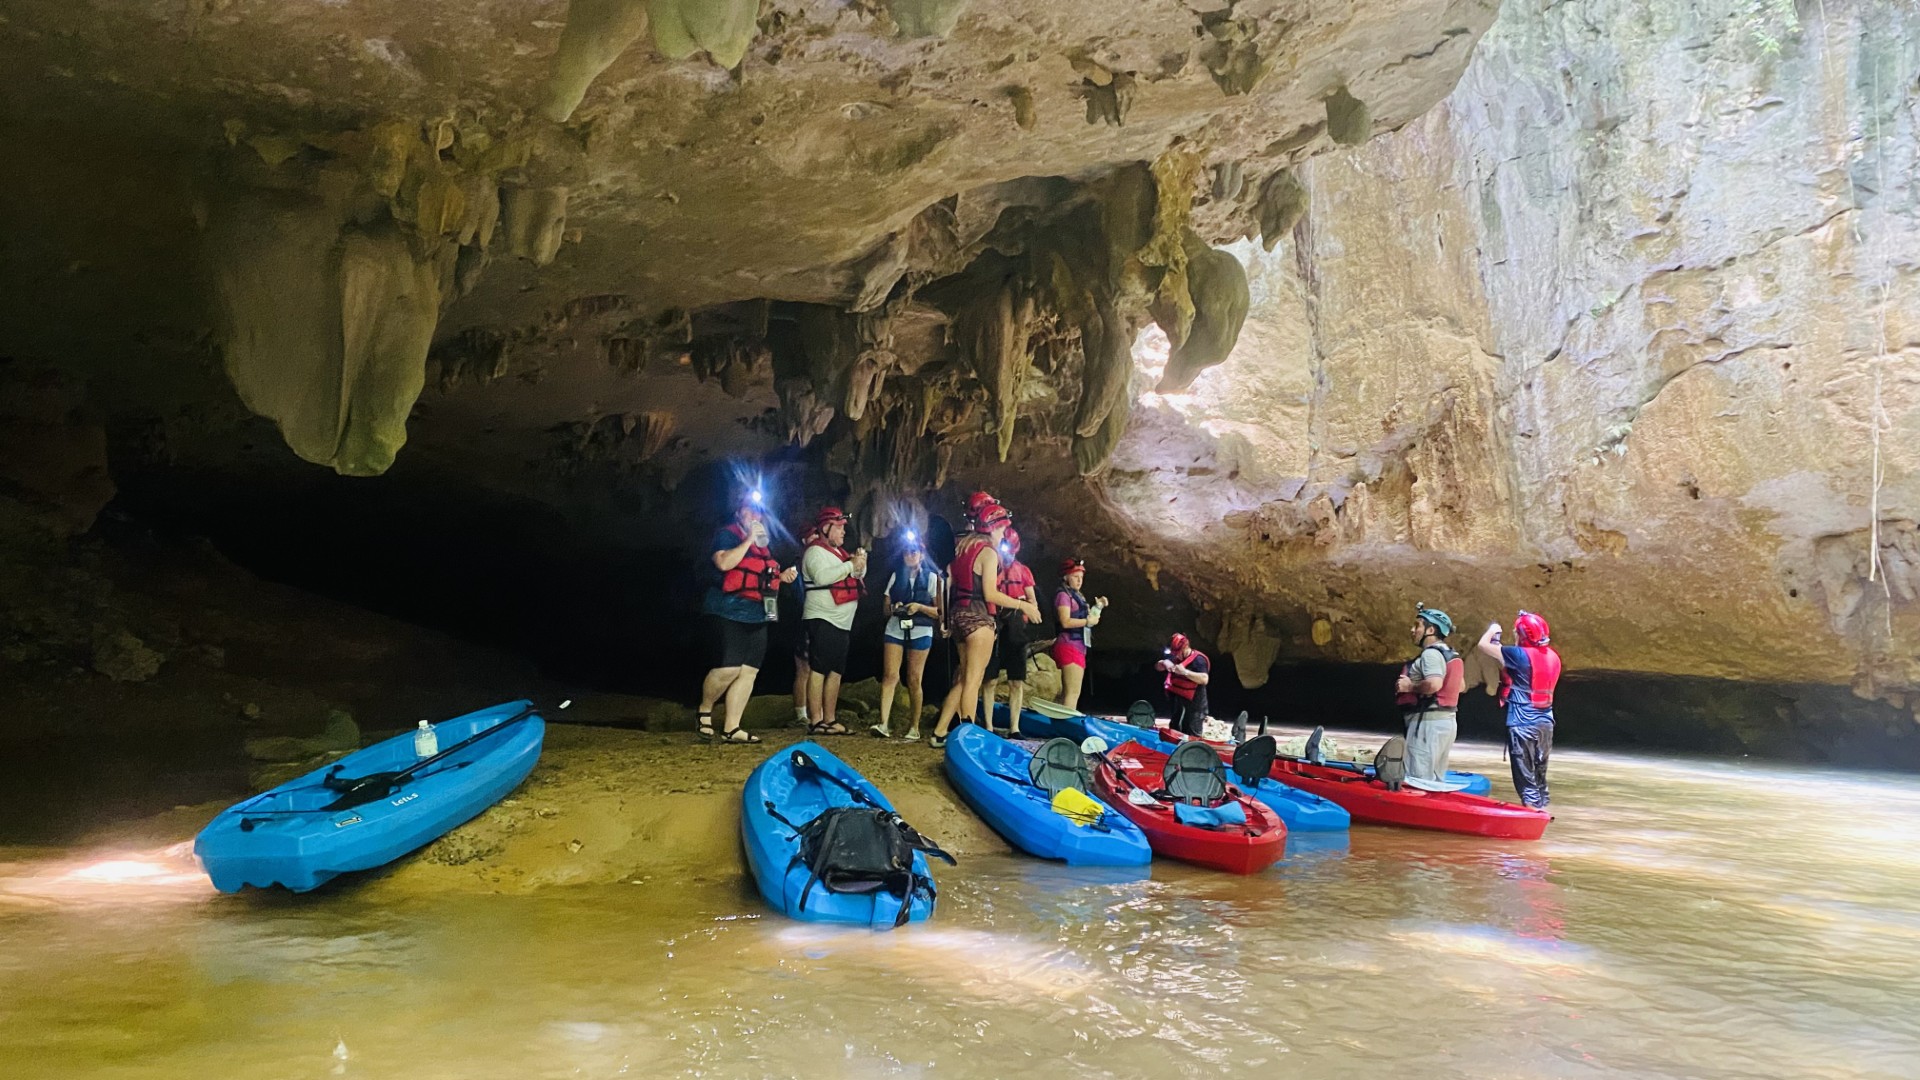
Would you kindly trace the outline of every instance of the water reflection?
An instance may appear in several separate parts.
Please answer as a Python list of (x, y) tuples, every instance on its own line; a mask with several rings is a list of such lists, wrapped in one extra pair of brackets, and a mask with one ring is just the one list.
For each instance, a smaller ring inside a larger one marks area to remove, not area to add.
[[(1294, 836), (1286, 861), (1249, 879), (1158, 863), (1147, 872), (1084, 872), (1012, 857), (973, 859), (943, 874), (936, 920), (888, 935), (808, 926), (774, 918), (731, 883), (561, 888), (530, 897), (453, 896), (382, 902), (357, 889), (294, 901), (217, 901), (181, 851), (0, 852), (0, 1053), (8, 1078), (201, 1079), (208, 1076), (487, 1078), (658, 1076), (1004, 1076), (1047, 1071), (1108, 1077), (1350, 1077), (1356, 1072), (1444, 1077), (1911, 1077), (1920, 1053), (1920, 964), (1920, 867), (1906, 838), (1920, 825), (1920, 787), (1913, 780), (1566, 753), (1555, 755), (1558, 821), (1533, 845), (1361, 827), (1344, 844)], [(1498, 770), (1490, 749), (1466, 747), (1467, 760)]]

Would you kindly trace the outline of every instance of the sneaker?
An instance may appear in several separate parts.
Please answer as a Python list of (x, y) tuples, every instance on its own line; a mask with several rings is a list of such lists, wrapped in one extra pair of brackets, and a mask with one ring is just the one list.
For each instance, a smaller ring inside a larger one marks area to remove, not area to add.
[(869, 730), (871, 735), (876, 738), (883, 739), (887, 739), (891, 737), (887, 727), (879, 724), (871, 725)]

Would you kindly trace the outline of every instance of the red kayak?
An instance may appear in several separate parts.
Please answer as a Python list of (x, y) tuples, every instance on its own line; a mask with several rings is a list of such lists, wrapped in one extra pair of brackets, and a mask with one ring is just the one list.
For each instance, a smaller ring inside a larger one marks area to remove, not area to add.
[(1270, 775), (1276, 780), (1324, 798), (1347, 810), (1356, 822), (1402, 826), (1506, 839), (1533, 840), (1541, 838), (1552, 816), (1547, 812), (1460, 792), (1426, 792), (1406, 786), (1395, 792), (1379, 781), (1347, 770), (1284, 759), (1275, 761)]
[(1286, 826), (1270, 809), (1225, 782), (1222, 768), (1220, 784), (1226, 794), (1220, 805), (1236, 805), (1245, 816), (1245, 824), (1206, 826), (1185, 823), (1177, 819), (1173, 801), (1156, 797), (1151, 805), (1136, 805), (1127, 798), (1132, 785), (1152, 795), (1165, 789), (1169, 755), (1132, 741), (1110, 750), (1092, 776), (1095, 793), (1143, 830), (1154, 854), (1239, 874), (1251, 874), (1263, 870), (1284, 857)]

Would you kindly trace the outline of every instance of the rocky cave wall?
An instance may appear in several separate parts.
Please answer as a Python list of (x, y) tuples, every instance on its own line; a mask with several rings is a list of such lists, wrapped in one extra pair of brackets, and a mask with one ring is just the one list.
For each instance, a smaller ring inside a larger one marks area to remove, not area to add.
[[(1523, 607), (1548, 612), (1571, 666), (1845, 685), (1900, 708), (1920, 686), (1920, 428), (1919, 280), (1910, 254), (1920, 236), (1914, 156), (1920, 18), (1905, 4), (1772, 5), (1595, 0), (1577, 5), (1509, 5), (1443, 106), (1368, 145), (1316, 158), (1298, 171), (1310, 203), (1288, 241), (1270, 254), (1245, 244), (1254, 308), (1235, 354), (1185, 394), (1144, 397), (1104, 484), (1107, 503), (1147, 554), (1185, 569), (1228, 644), (1293, 657), (1389, 658), (1402, 650), (1406, 614), (1417, 600), (1446, 605), (1470, 631)], [(1147, 347), (1135, 357), (1145, 379), (1164, 354)]]
[[(307, 461), (387, 486), (381, 505), (452, 490), (553, 509), (576, 534), (658, 548), (700, 533), (735, 460), (778, 471), (789, 518), (827, 498), (853, 505), (867, 535), (884, 534), (980, 483), (1016, 501), (1045, 561), (1070, 549), (1095, 557), (1120, 605), (1108, 648), (1142, 648), (1169, 625), (1194, 625), (1256, 687), (1276, 660), (1378, 661), (1398, 655), (1412, 602), (1445, 603), (1465, 624), (1539, 607), (1579, 668), (1852, 686), (1899, 706), (1919, 686), (1912, 297), (1914, 15), (1895, 4), (1600, 1), (1495, 8), (1482, 0), (1335, 4), (1242, 0), (1052, 5), (1011, 0), (682, 4), (631, 0), (326, 7), (298, 15), (250, 0), (158, 8), (89, 8), (26, 0), (0, 29), (0, 127), (21, 152), (0, 163), (4, 348), (86, 385), (129, 503), (160, 512), (220, 493), (299, 491)], [(1870, 476), (1875, 415), (1883, 476)]]

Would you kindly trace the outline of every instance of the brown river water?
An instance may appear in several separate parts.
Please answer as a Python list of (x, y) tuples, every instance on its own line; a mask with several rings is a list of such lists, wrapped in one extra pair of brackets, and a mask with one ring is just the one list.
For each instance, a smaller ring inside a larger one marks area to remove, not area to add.
[[(1920, 778), (1562, 751), (1553, 758), (1557, 820), (1540, 843), (1500, 842), (1363, 826), (1333, 845), (1294, 840), (1287, 860), (1261, 876), (1238, 878), (1161, 863), (1144, 875), (1069, 870), (1014, 857), (977, 858), (941, 872), (940, 906), (932, 922), (891, 933), (821, 929), (772, 916), (730, 872), (682, 885), (566, 887), (528, 896), (462, 896), (376, 905), (347, 886), (308, 896), (217, 897), (181, 848), (158, 851), (0, 849), (0, 1077), (171, 1080), (404, 1077), (408, 1080), (686, 1075), (720, 1077), (1075, 1076), (1915, 1078), (1920, 1066)], [(1455, 761), (1503, 779), (1497, 750), (1469, 745)]]

